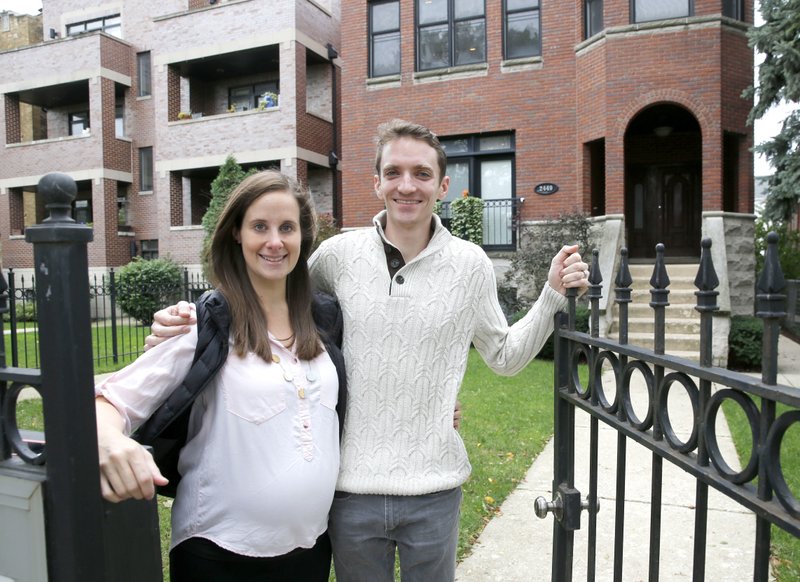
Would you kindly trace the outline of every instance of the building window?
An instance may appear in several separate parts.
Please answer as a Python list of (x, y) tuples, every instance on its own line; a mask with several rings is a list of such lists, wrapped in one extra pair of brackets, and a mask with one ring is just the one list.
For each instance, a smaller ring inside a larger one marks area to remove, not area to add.
[(417, 0), (417, 52), (418, 70), (427, 70), (474, 63), (486, 62), (486, 29), (484, 0)]
[(90, 131), (90, 120), (88, 111), (81, 111), (68, 114), (69, 135), (74, 136), (87, 135)]
[(450, 178), (450, 184), (442, 215), (446, 225), (449, 218), (448, 203), (462, 196), (465, 191), (471, 196), (480, 197), (484, 202), (483, 231), (483, 246), (499, 249), (503, 248), (510, 249), (516, 246), (516, 233), (513, 220), (516, 207), (514, 180), (515, 152), (514, 133), (507, 133), (474, 135), (450, 138), (441, 138), (440, 141), (447, 154), (447, 174)]
[(131, 223), (130, 216), (130, 208), (129, 197), (127, 191), (122, 191), (117, 198), (118, 220), (117, 224), (119, 228), (129, 227)]
[(70, 24), (66, 26), (67, 36), (74, 36), (89, 32), (102, 31), (118, 38), (122, 38), (121, 31), (121, 16), (118, 14), (109, 16)]
[(125, 137), (124, 116), (124, 105), (120, 104), (115, 106), (115, 137)]
[(633, 8), (632, 20), (636, 23), (665, 19), (687, 17), (692, 15), (692, 0), (633, 0), (632, 4)]
[(537, 56), (541, 56), (540, 23), (539, 0), (505, 0), (505, 28), (504, 32), (505, 46), (505, 58), (510, 59)]
[(369, 6), (370, 69), (369, 71), (370, 77), (375, 77), (398, 74), (400, 73), (400, 14), (399, 1), (394, 0), (385, 2), (372, 2)]
[(153, 151), (152, 147), (144, 147), (139, 149), (139, 191), (153, 191)]
[(73, 219), (80, 224), (91, 224), (93, 221), (92, 206), (92, 195), (91, 191), (79, 190), (73, 203)]
[(140, 240), (140, 253), (141, 257), (145, 260), (152, 260), (158, 258), (158, 239), (153, 239), (149, 240)]
[(585, 0), (584, 5), (584, 38), (587, 39), (599, 33), (604, 29), (603, 20), (603, 0)]
[(278, 81), (269, 81), (246, 86), (236, 87), (229, 89), (229, 109), (238, 112), (259, 108), (259, 102), (263, 100), (262, 96), (266, 93), (273, 93), (278, 94)]
[(1, 23), (1, 29), (5, 32), (10, 30), (10, 14), (7, 12), (5, 12), (0, 15)]
[(723, 16), (724, 16), (739, 20), (744, 20), (744, 12), (742, 4), (742, 0), (723, 0)]
[(142, 97), (151, 95), (151, 55), (149, 51), (147, 52), (138, 53), (137, 58), (138, 90), (138, 96)]

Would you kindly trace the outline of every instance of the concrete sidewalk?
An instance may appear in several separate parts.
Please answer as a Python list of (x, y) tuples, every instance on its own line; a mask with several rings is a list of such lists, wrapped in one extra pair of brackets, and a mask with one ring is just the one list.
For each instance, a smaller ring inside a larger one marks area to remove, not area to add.
[[(552, 500), (553, 458), (552, 438), (520, 484), (504, 502), (499, 515), (492, 519), (481, 534), (470, 555), (457, 566), (456, 582), (536, 582), (551, 580), (553, 516), (541, 520), (534, 514), (534, 501), (539, 496)], [(710, 581), (735, 581), (752, 580), (755, 532), (754, 515), (714, 489), (709, 487), (706, 579)], [(695, 490), (697, 481), (688, 474), (665, 461), (663, 475), (660, 581), (691, 581), (692, 570)], [(628, 581), (643, 581), (648, 579), (650, 504), (652, 454), (642, 446), (627, 438), (624, 569), (622, 579)], [(600, 421), (599, 426), (599, 464), (598, 493), (600, 508), (597, 518), (596, 580), (603, 582), (613, 579), (613, 545), (615, 504), (617, 433)], [(589, 415), (578, 410), (576, 414), (575, 452), (576, 487), (585, 499), (588, 489)], [(800, 345), (782, 336), (779, 345), (779, 384), (800, 387)], [(581, 529), (575, 532), (573, 580), (586, 580), (588, 516), (584, 511), (581, 516)], [(676, 386), (670, 397), (670, 417), (678, 435), (685, 440), (691, 429), (691, 410), (688, 404), (673, 407), (673, 394), (683, 392)], [(738, 467), (737, 456), (726, 424), (717, 427), (720, 449), (729, 466)]]

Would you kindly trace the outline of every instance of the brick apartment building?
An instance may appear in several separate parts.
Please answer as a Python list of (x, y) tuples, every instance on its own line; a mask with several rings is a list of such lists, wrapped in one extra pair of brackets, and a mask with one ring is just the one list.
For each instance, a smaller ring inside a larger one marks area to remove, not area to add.
[[(228, 154), (245, 167), (275, 167), (309, 184), (321, 212), (335, 211), (339, 189), (336, 124), (338, 103), (338, 67), (334, 62), (339, 41), (340, 13), (338, 0), (183, 0), (88, 2), (44, 1), (38, 26), (45, 41), (0, 52), (0, 141), (0, 234), (4, 267), (31, 268), (32, 252), (23, 235), (25, 227), (42, 220), (45, 210), (34, 199), (40, 177), (55, 170), (73, 176), (79, 187), (72, 214), (78, 222), (92, 223), (95, 238), (88, 248), (91, 268), (124, 265), (133, 256), (168, 256), (184, 264), (197, 264), (203, 235), (200, 222), (209, 200), (211, 183)], [(42, 123), (34, 124), (25, 109), (31, 109)]]
[(576, 210), (594, 216), (606, 297), (615, 274), (617, 250), (625, 244), (633, 259), (651, 259), (657, 242), (665, 242), (667, 258), (673, 262), (698, 262), (701, 235), (712, 237), (714, 262), (720, 276), (723, 311), (752, 313), (752, 220), (754, 189), (752, 148), (754, 131), (745, 122), (753, 104), (740, 96), (753, 80), (753, 55), (745, 33), (753, 21), (753, 0), (501, 0), (374, 0), (342, 3), (343, 104), (343, 222), (346, 227), (366, 226), (381, 206), (372, 190), (375, 128), (394, 116), (416, 121), (435, 130), (448, 151), (451, 200), (466, 191), (484, 199), (484, 246), (488, 251), (516, 250), (541, 221)]
[[(537, 224), (565, 212), (583, 211), (593, 217), (604, 282), (602, 309), (607, 307), (622, 245), (634, 260), (652, 259), (656, 242), (665, 242), (670, 262), (697, 262), (701, 237), (711, 237), (722, 314), (752, 313), (753, 288), (753, 131), (745, 122), (752, 104), (740, 96), (753, 79), (753, 56), (745, 34), (753, 19), (753, 0), (351, 0), (178, 0), (69, 4), (61, 0), (45, 0), (42, 20), (45, 42), (0, 53), (0, 140), (0, 237), (5, 267), (30, 267), (31, 252), (22, 235), (25, 226), (41, 219), (44, 211), (30, 202), (38, 179), (49, 171), (64, 171), (78, 180), (80, 192), (73, 211), (77, 220), (94, 224), (95, 240), (90, 247), (90, 265), (99, 268), (124, 264), (134, 255), (168, 255), (182, 263), (197, 264), (202, 233), (199, 223), (208, 201), (209, 185), (228, 153), (247, 167), (276, 166), (308, 183), (322, 212), (332, 212), (345, 228), (365, 227), (381, 206), (372, 189), (375, 128), (396, 116), (426, 124), (439, 134), (449, 154), (450, 200), (465, 191), (484, 200), (484, 246), (488, 251), (513, 252), (535, 235)], [(27, 127), (22, 112), (27, 105), (40, 110), (41, 127)]]

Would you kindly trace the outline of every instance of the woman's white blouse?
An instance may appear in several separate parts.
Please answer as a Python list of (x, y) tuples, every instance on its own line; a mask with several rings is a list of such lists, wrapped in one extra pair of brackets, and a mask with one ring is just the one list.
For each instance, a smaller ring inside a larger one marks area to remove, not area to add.
[[(191, 537), (203, 537), (230, 551), (249, 556), (278, 556), (300, 547), (310, 548), (325, 530), (339, 467), (338, 418), (335, 409), (338, 396), (337, 371), (326, 351), (312, 361), (301, 361), (271, 337), (273, 352), (281, 361), (268, 363), (251, 353), (241, 359), (231, 351), (221, 370), (193, 404), (187, 443), (180, 454), (179, 469), (183, 475), (172, 509), (172, 547)], [(95, 391), (113, 403), (125, 420), (126, 435), (136, 430), (182, 381), (191, 366), (197, 340), (196, 325), (191, 332), (164, 342), (98, 385)]]

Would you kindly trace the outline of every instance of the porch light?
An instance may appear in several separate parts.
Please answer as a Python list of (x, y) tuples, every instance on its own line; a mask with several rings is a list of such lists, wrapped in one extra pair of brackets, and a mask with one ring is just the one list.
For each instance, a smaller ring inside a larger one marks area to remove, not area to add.
[(667, 125), (655, 126), (653, 130), (656, 136), (661, 138), (669, 136), (673, 130), (672, 126)]

